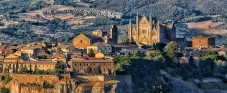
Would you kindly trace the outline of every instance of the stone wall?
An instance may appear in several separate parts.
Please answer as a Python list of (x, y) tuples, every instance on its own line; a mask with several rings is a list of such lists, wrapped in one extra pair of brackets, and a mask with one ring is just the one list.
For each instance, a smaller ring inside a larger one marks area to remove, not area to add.
[(88, 76), (90, 75), (79, 75), (75, 77), (78, 79), (79, 79), (87, 81), (94, 81), (92, 82), (100, 81), (104, 82), (105, 78), (104, 80), (105, 77), (101, 75), (100, 76), (98, 75), (95, 76), (93, 75)]
[[(9, 88), (10, 89), (10, 93), (83, 93), (87, 92), (92, 93), (117, 93), (115, 92), (121, 88), (122, 87), (115, 87), (119, 84), (115, 81), (117, 80), (112, 80), (104, 81), (105, 76), (85, 76), (79, 75), (81, 76), (72, 77), (68, 74), (64, 74), (61, 79), (54, 75), (38, 75), (20, 74), (9, 74), (12, 78), (12, 79), (9, 83), (5, 84), (4, 83), (3, 81), (0, 81), (0, 88), (3, 87)], [(43, 82), (46, 81), (51, 84), (54, 85), (54, 88), (49, 88), (47, 89), (43, 88)], [(41, 84), (39, 85), (34, 85), (34, 83), (37, 84)], [(1, 77), (3, 75), (1, 74), (0, 74)]]

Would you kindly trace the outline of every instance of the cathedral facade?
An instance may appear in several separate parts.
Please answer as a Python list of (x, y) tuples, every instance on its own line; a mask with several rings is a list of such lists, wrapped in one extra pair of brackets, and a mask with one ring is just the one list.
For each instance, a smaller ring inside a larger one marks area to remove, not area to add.
[(159, 21), (155, 22), (150, 15), (149, 20), (144, 15), (139, 21), (139, 18), (137, 14), (136, 21), (136, 23), (134, 27), (130, 20), (130, 23), (129, 21), (128, 30), (128, 39), (129, 43), (136, 43), (138, 45), (152, 45), (156, 43), (160, 42), (160, 26)]

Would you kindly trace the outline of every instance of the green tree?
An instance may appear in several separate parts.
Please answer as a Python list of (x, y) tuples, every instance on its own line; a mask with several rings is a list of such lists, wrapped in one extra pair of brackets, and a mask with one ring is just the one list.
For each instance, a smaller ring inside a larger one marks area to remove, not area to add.
[(189, 62), (190, 65), (195, 67), (195, 62), (193, 57), (191, 56), (190, 55)]
[(94, 73), (95, 75), (99, 75), (103, 73), (102, 72), (100, 66), (98, 66), (98, 67), (94, 69)]
[(152, 58), (153, 58), (157, 57), (163, 54), (162, 53), (162, 52), (158, 50), (156, 50), (148, 55)]
[(51, 84), (46, 81), (44, 81), (43, 86), (44, 89), (49, 89), (54, 88), (54, 85)]
[(95, 55), (93, 49), (90, 49), (88, 55), (90, 57), (94, 57)]
[(216, 60), (214, 61), (216, 66), (215, 69), (215, 73), (218, 74), (225, 74), (226, 72), (226, 68), (225, 70), (226, 66), (226, 62), (221, 60)]
[(16, 64), (16, 74), (18, 71), (18, 61)]
[(9, 74), (4, 74), (2, 77), (2, 79), (6, 85), (8, 83), (12, 80), (12, 78)]
[(55, 72), (58, 73), (63, 73), (65, 68), (66, 67), (62, 64), (57, 63), (55, 66)]
[(32, 66), (30, 62), (29, 69), (30, 73), (32, 73)]
[(170, 58), (171, 61), (177, 63), (178, 61), (177, 57), (178, 59), (179, 50), (179, 45), (175, 42), (172, 41), (166, 45), (165, 50), (166, 55)]
[(85, 73), (90, 74), (92, 73), (92, 69), (89, 65), (85, 70)]
[[(118, 55), (114, 57), (113, 60), (115, 64), (114, 67), (115, 65), (115, 71), (124, 71), (122, 67), (124, 66), (128, 66), (131, 65), (131, 59), (138, 59), (133, 57), (134, 56), (131, 57), (119, 55)], [(129, 54), (130, 56), (132, 55), (130, 54)]]
[(199, 67), (200, 65), (200, 70), (203, 76), (208, 77), (213, 76), (215, 65), (214, 60), (210, 58), (205, 58), (200, 62)]
[(1, 89), (1, 93), (10, 93), (9, 89), (4, 87), (2, 88)]
[(24, 66), (20, 68), (19, 73), (27, 73), (28, 71), (27, 67), (25, 66)]

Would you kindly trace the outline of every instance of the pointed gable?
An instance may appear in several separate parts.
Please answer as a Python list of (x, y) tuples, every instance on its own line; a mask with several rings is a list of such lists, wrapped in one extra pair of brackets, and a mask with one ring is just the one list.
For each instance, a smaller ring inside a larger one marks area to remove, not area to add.
[(82, 33), (81, 34), (74, 38), (74, 39), (83, 37), (84, 38), (91, 39)]
[(140, 21), (140, 24), (149, 24), (149, 23), (145, 15), (144, 15)]

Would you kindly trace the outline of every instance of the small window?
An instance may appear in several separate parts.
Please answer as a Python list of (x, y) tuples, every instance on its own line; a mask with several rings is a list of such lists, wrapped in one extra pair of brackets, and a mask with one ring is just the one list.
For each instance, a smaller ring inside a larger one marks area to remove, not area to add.
[(203, 41), (199, 40), (199, 44), (200, 43)]
[(83, 40), (80, 40), (80, 43), (83, 43)]

